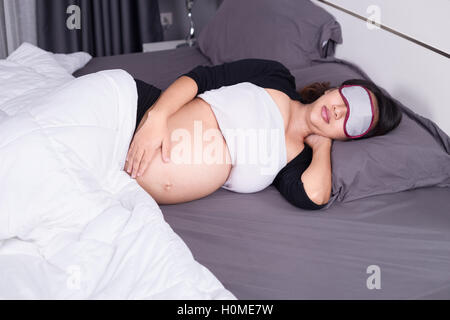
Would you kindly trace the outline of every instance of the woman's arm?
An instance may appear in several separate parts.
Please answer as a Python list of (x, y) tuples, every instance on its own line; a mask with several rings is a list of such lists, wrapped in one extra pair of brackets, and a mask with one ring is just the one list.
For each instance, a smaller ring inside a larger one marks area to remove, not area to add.
[[(274, 180), (273, 184), (288, 202), (297, 207), (302, 209), (313, 210), (319, 210), (325, 207), (328, 201), (324, 201), (318, 196), (322, 192), (315, 192), (313, 189), (317, 181), (318, 189), (326, 193), (324, 185), (328, 183), (320, 183), (320, 179), (325, 178), (316, 175), (315, 170), (321, 170), (321, 166), (320, 159), (324, 157), (326, 152), (326, 144), (320, 148), (314, 144), (315, 140), (320, 140), (323, 138), (315, 138), (310, 136), (308, 140), (315, 148), (315, 152), (310, 145), (305, 143), (304, 150), (295, 158), (288, 163), (278, 174)], [(306, 177), (302, 179), (302, 174), (308, 170)], [(307, 189), (308, 193), (304, 190)]]
[(161, 115), (167, 118), (178, 110), (184, 105), (194, 99), (197, 94), (197, 90), (198, 90), (196, 82), (192, 79), (186, 76), (182, 76), (177, 79), (164, 91), (162, 93), (153, 105), (149, 107), (145, 114), (143, 118), (144, 122), (147, 118), (150, 111), (152, 111), (152, 114), (156, 114)]
[(218, 65), (210, 66), (204, 66), (200, 65), (188, 72), (180, 76), (161, 94), (159, 98), (147, 111), (144, 116), (146, 120), (151, 109), (153, 115), (160, 114), (167, 117), (171, 115), (193, 99), (198, 95), (206, 91), (243, 82), (250, 82), (263, 87), (278, 89), (290, 93), (295, 86), (295, 79), (284, 65), (274, 60), (250, 58), (252, 59), (242, 59)]
[(244, 82), (250, 82), (261, 87), (277, 89), (285, 92), (290, 96), (295, 89), (295, 79), (288, 69), (281, 62), (274, 60), (267, 59), (247, 58), (212, 66), (204, 66), (200, 65), (183, 75), (194, 79), (198, 87), (198, 95), (206, 91), (219, 88), (223, 86), (228, 86)]
[(325, 204), (329, 201), (331, 196), (332, 182), (331, 157), (331, 151), (332, 141), (329, 139), (322, 141), (316, 145), (311, 146), (313, 154), (311, 163), (301, 176), (305, 191), (310, 199), (319, 205)]
[(278, 174), (274, 180), (273, 184), (288, 202), (299, 208), (310, 210), (320, 210), (326, 206), (331, 196), (331, 164), (330, 155), (332, 140), (327, 138), (315, 135), (310, 135), (305, 140), (304, 150), (295, 158), (286, 165)]
[(295, 165), (291, 165), (279, 173), (273, 183), (276, 188), (287, 201), (298, 208), (310, 210), (319, 210), (326, 206), (324, 205), (319, 205), (311, 200), (307, 194), (306, 194), (302, 180), (300, 178), (301, 174), (304, 170), (304, 165), (302, 163)]

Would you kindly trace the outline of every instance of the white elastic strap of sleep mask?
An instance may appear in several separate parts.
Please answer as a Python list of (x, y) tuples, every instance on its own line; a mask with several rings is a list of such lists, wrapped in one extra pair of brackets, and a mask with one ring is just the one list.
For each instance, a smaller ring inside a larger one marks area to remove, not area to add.
[(370, 129), (373, 122), (374, 114), (374, 109), (372, 99), (367, 89), (358, 85), (344, 85), (339, 88), (339, 91), (348, 109), (344, 124), (344, 131), (347, 137), (352, 138), (357, 138), (365, 135)]

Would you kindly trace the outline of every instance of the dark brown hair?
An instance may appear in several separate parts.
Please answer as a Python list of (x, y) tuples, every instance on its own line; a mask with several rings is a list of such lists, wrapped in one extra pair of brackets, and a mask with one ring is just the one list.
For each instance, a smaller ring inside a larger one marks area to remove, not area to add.
[[(343, 82), (341, 85), (361, 85), (373, 93), (376, 97), (379, 110), (379, 119), (377, 125), (367, 134), (362, 137), (353, 139), (354, 140), (358, 140), (383, 135), (396, 128), (400, 123), (402, 116), (402, 112), (396, 102), (371, 81), (358, 79), (351, 79)], [(308, 104), (312, 103), (322, 96), (326, 90), (336, 88), (338, 87), (330, 87), (330, 82), (315, 82), (298, 91), (302, 98), (304, 104)]]
[(330, 89), (330, 83), (328, 82), (316, 82), (309, 85), (298, 91), (303, 100), (303, 103), (308, 104), (309, 104), (315, 101), (321, 96), (325, 93), (326, 90)]

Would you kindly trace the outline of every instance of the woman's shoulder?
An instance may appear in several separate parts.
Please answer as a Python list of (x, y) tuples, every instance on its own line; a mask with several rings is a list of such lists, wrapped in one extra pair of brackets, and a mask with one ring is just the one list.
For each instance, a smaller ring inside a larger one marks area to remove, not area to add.
[(312, 149), (308, 144), (304, 143), (303, 144), (303, 148), (299, 147), (300, 151), (297, 151), (295, 156), (290, 160), (288, 161), (286, 165), (283, 169), (287, 169), (294, 168), (298, 169), (300, 167), (302, 168), (309, 165), (312, 159)]

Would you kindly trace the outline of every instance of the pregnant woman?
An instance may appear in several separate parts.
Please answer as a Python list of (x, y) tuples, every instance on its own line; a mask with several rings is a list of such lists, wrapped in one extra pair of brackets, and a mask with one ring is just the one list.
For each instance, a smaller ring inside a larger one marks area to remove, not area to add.
[(164, 91), (137, 79), (138, 105), (136, 128), (128, 153), (124, 169), (160, 204), (172, 204), (194, 200), (209, 195), (221, 187), (236, 192), (257, 192), (272, 184), (291, 204), (304, 209), (316, 210), (325, 207), (331, 196), (331, 148), (333, 139), (342, 140), (361, 139), (384, 134), (395, 128), (401, 120), (401, 112), (394, 102), (382, 93), (376, 85), (364, 80), (347, 80), (339, 88), (331, 88), (325, 83), (316, 83), (297, 93), (294, 77), (284, 65), (274, 60), (258, 59), (243, 59), (214, 66), (198, 66), (189, 72), (180, 76)]

